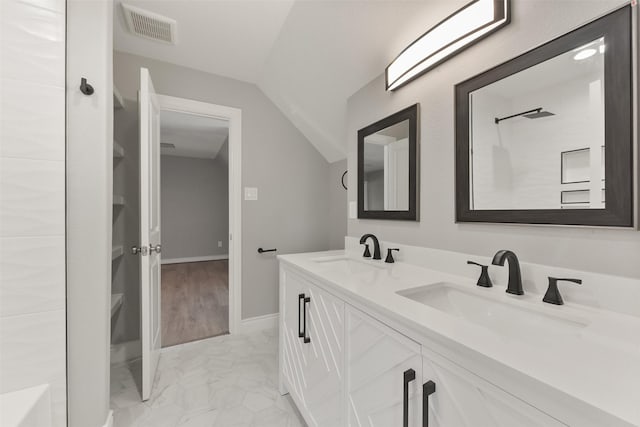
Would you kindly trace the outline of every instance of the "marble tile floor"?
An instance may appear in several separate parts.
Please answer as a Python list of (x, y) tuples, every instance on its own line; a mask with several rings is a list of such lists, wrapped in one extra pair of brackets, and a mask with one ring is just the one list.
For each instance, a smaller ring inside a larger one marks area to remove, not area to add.
[(235, 426), (258, 427), (262, 426), (284, 427), (305, 426), (289, 396), (280, 396), (277, 387), (277, 330), (267, 330), (244, 335), (225, 335), (166, 348), (162, 350), (151, 398), (147, 402), (142, 402), (133, 376), (139, 374), (139, 363), (113, 365), (111, 372), (111, 407), (114, 413), (114, 427), (230, 427)]

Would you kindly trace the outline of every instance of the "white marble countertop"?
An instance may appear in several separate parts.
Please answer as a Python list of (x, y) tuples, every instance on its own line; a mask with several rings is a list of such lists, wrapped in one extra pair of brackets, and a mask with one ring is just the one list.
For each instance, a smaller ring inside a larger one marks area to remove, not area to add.
[[(451, 341), (485, 356), (619, 419), (622, 424), (640, 426), (640, 321), (637, 317), (569, 303), (562, 306), (541, 303), (541, 295), (529, 293), (520, 297), (506, 294), (503, 287), (477, 288), (474, 280), (402, 262), (391, 264), (359, 258), (351, 258), (375, 267), (350, 272), (345, 269), (332, 268), (329, 262), (316, 262), (320, 257), (346, 257), (344, 250), (278, 256), (280, 261), (298, 268), (318, 279), (331, 291), (345, 295), (366, 307), (371, 307), (424, 332), (425, 336), (435, 336)], [(522, 308), (522, 316), (533, 313), (574, 320), (583, 325), (570, 335), (555, 335), (533, 325), (516, 339), (407, 298), (395, 292), (441, 282), (454, 283), (480, 296)]]

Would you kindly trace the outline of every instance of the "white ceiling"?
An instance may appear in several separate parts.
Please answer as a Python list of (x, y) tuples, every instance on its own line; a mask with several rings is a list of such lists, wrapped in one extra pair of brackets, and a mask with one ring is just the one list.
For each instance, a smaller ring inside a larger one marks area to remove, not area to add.
[(161, 143), (175, 144), (175, 148), (161, 148), (161, 155), (215, 159), (228, 137), (228, 121), (214, 118), (163, 110), (161, 114)]
[[(293, 0), (262, 1), (232, 0), (115, 0), (114, 5), (114, 49), (249, 82), (256, 82), (267, 58), (293, 3)], [(123, 2), (177, 20), (177, 45), (172, 45), (138, 37), (129, 32), (126, 26), (120, 4)]]
[[(487, 93), (507, 99), (517, 98), (529, 94), (534, 94), (547, 88), (566, 83), (583, 81), (587, 84), (596, 79), (604, 79), (604, 55), (598, 51), (604, 44), (604, 39), (598, 39), (587, 46), (574, 49), (500, 80), (477, 90), (476, 93)], [(585, 47), (595, 49), (599, 52), (583, 60), (575, 60), (574, 56)]]
[(280, 109), (329, 162), (346, 158), (346, 141), (350, 136), (346, 135), (346, 103), (349, 96), (382, 73), (390, 61), (405, 47), (432, 26), (465, 4), (468, 0), (236, 0), (126, 0), (130, 4), (176, 19), (178, 26), (178, 45), (172, 46), (132, 36), (125, 27), (119, 0), (115, 1), (114, 49), (169, 62), (256, 84)]

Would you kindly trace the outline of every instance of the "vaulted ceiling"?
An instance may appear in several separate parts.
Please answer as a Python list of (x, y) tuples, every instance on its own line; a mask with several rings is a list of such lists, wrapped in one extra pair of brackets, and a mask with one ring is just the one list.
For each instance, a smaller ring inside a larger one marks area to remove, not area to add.
[(178, 44), (168, 45), (134, 36), (127, 30), (118, 0), (114, 7), (114, 49), (176, 64), (256, 84), (279, 108), (330, 163), (346, 157), (346, 105), (348, 97), (380, 74), (392, 59), (408, 44), (432, 26), (467, 2), (463, 0), (296, 0), (126, 0), (126, 3), (175, 19), (178, 26)]

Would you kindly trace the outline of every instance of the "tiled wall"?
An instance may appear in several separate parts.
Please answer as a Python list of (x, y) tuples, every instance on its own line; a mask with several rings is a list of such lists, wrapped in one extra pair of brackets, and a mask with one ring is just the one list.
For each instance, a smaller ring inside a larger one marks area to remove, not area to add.
[(66, 426), (65, 218), (65, 0), (0, 0), (0, 394), (40, 384), (51, 384), (54, 426)]

